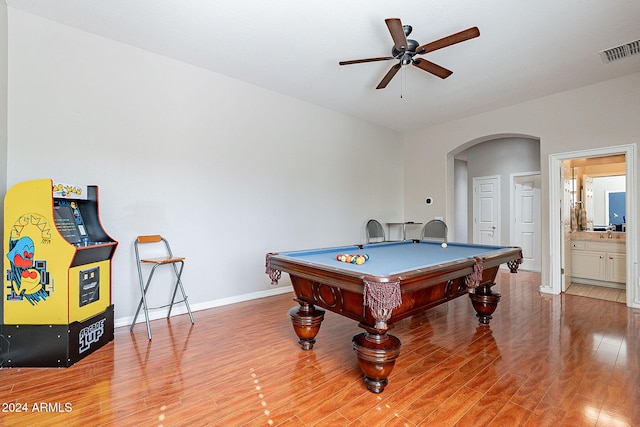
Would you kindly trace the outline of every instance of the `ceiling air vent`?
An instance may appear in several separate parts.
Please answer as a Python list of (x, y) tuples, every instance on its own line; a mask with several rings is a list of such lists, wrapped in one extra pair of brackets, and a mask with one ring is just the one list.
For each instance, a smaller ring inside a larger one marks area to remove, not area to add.
[(607, 63), (625, 58), (626, 57), (640, 53), (640, 39), (635, 41), (631, 42), (615, 47), (599, 52), (602, 62), (606, 64)]

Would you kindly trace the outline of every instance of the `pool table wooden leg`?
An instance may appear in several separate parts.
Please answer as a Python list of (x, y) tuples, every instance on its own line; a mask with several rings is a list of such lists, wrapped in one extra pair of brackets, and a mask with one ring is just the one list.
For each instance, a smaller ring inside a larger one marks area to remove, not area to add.
[(388, 377), (393, 369), (396, 360), (400, 354), (401, 342), (396, 336), (361, 325), (358, 326), (364, 327), (367, 331), (354, 336), (352, 341), (354, 350), (361, 369), (364, 375), (364, 381), (369, 391), (375, 393), (379, 393), (383, 392), (385, 387), (388, 383)]
[(301, 300), (295, 299), (300, 305), (292, 308), (288, 312), (293, 325), (294, 330), (298, 337), (298, 342), (303, 350), (311, 350), (316, 341), (315, 337), (319, 331), (322, 322), (324, 318), (325, 310), (321, 308), (317, 308), (312, 304)]
[(507, 262), (507, 265), (511, 273), (517, 273), (519, 265), (522, 263), (522, 258), (521, 258)]
[(491, 287), (494, 283), (479, 286), (474, 293), (469, 293), (472, 304), (477, 314), (476, 314), (481, 324), (488, 325), (496, 309), (501, 297), (500, 293), (492, 291)]

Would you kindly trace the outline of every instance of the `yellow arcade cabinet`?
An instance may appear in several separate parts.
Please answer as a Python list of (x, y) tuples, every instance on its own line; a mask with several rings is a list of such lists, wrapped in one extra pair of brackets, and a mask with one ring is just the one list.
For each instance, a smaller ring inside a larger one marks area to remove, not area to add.
[(114, 339), (114, 315), (111, 291), (111, 261), (118, 244), (102, 228), (99, 215), (97, 186), (56, 183), (49, 179), (39, 179), (16, 184), (6, 194), (4, 204), (4, 276), (2, 321), (0, 325), (0, 366), (15, 367), (68, 367)]

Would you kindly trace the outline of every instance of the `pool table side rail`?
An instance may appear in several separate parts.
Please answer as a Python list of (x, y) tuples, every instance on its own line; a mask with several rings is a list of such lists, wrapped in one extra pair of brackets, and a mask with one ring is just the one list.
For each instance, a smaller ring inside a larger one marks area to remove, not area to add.
[[(310, 262), (303, 259), (282, 256), (277, 253), (268, 253), (267, 258), (267, 269), (276, 270), (288, 273), (330, 286), (341, 287), (347, 290), (362, 294), (364, 289), (363, 281), (365, 278), (370, 281), (383, 283), (400, 281), (402, 293), (411, 292), (414, 278), (419, 277), (420, 286), (424, 286), (426, 281), (436, 283), (446, 280), (452, 280), (472, 273), (475, 262), (474, 258), (459, 259), (445, 264), (438, 264), (420, 268), (396, 275), (382, 276), (374, 276), (350, 270)], [(488, 269), (522, 258), (521, 247), (506, 247), (482, 257), (484, 268)]]
[[(363, 279), (366, 275), (356, 272), (318, 264), (299, 259), (294, 259), (290, 257), (281, 256), (276, 253), (267, 254), (267, 269), (276, 270), (287, 273), (294, 276), (301, 277), (316, 282), (335, 287), (342, 287), (352, 292), (363, 293)], [(392, 276), (380, 279), (388, 281), (395, 279)]]

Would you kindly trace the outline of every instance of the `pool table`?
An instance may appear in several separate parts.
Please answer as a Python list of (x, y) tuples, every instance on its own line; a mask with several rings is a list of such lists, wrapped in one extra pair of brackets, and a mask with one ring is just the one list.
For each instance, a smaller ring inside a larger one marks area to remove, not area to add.
[[(514, 274), (523, 258), (521, 248), (470, 244), (409, 240), (400, 241), (266, 254), (266, 272), (275, 285), (283, 272), (289, 273), (298, 304), (288, 312), (299, 343), (304, 350), (312, 349), (326, 310), (354, 319), (364, 331), (354, 336), (352, 343), (368, 389), (375, 393), (383, 392), (400, 350), (401, 344), (398, 338), (387, 332), (392, 323), (468, 293), (481, 325), (488, 325), (500, 299), (500, 294), (491, 289), (501, 264), (506, 264)], [(368, 259), (362, 264), (347, 263), (338, 259), (342, 255), (368, 254)]]

